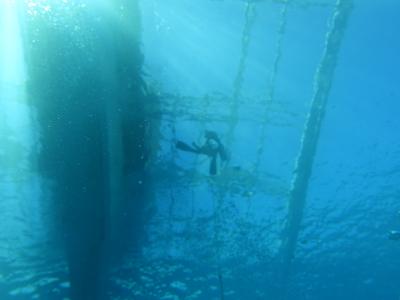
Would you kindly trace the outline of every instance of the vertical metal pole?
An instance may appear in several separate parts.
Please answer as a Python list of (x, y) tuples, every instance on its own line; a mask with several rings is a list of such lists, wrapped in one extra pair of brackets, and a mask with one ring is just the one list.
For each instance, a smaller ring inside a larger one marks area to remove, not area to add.
[(229, 126), (226, 139), (228, 147), (233, 143), (234, 132), (238, 122), (240, 101), (243, 83), (243, 79), (246, 66), (248, 53), (250, 42), (251, 31), (252, 31), (256, 16), (256, 4), (252, 2), (246, 2), (245, 13), (245, 19), (244, 26), (242, 34), (241, 43), (241, 54), (237, 73), (235, 77), (234, 84), (234, 88), (232, 100), (230, 110), (229, 122)]
[(269, 118), (269, 114), (271, 107), (272, 102), (275, 100), (275, 87), (277, 79), (278, 69), (280, 63), (282, 58), (283, 38), (286, 30), (287, 22), (288, 1), (285, 0), (282, 6), (280, 13), (280, 21), (277, 34), (276, 48), (275, 52), (275, 56), (272, 67), (271, 75), (268, 84), (269, 84), (269, 88), (266, 99), (265, 106), (264, 119), (261, 125), (261, 135), (257, 149), (256, 160), (254, 166), (254, 172), (258, 175), (259, 168), (264, 151), (264, 146), (266, 138), (267, 132), (267, 127)]
[(314, 85), (315, 90), (301, 143), (301, 149), (296, 163), (289, 200), (288, 214), (283, 234), (282, 244), (280, 253), (282, 261), (281, 285), (282, 299), (286, 298), (287, 288), (291, 271), (292, 262), (295, 255), (296, 246), (304, 211), (309, 181), (311, 174), (319, 139), (322, 122), (324, 118), (327, 102), (330, 92), (338, 59), (340, 49), (347, 23), (353, 7), (353, 0), (338, 0), (336, 6), (330, 31), (327, 33), (324, 52), (320, 63), (316, 73)]

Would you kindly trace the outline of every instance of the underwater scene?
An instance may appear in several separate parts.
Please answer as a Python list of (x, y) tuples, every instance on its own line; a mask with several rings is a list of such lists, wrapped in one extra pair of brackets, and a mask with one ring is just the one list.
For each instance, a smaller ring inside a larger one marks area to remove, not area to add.
[(394, 0), (0, 0), (0, 300), (400, 300), (400, 42), (400, 1)]

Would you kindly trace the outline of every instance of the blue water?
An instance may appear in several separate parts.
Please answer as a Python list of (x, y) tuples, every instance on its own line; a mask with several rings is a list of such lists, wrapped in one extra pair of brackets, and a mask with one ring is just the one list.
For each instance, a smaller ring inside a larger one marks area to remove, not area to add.
[[(400, 4), (395, 0), (295, 0), (291, 1), (183, 0), (16, 1), (0, 2), (0, 127), (0, 299), (125, 300), (211, 300), (339, 300), (397, 300), (400, 296), (400, 242), (387, 239), (390, 230), (400, 230), (400, 149), (399, 130), (400, 26)], [(231, 155), (228, 163), (218, 162), (217, 175), (210, 175), (210, 157), (178, 150), (174, 142), (205, 144), (205, 130), (214, 130)], [(328, 43), (337, 16), (347, 12), (347, 25), (338, 28), (338, 49)], [(323, 111), (318, 133), (307, 133), (305, 126), (317, 111)], [(315, 94), (329, 85), (324, 107), (314, 106)], [(301, 146), (315, 140), (316, 151), (296, 170), (296, 164), (313, 151)], [(304, 198), (292, 192), (297, 181), (307, 191)], [(293, 239), (296, 247), (288, 256), (285, 241)], [(310, 165), (312, 171), (309, 178), (297, 176)], [(333, 73), (325, 79), (322, 73), (333, 64)], [(300, 216), (300, 223), (291, 222), (290, 215)]]

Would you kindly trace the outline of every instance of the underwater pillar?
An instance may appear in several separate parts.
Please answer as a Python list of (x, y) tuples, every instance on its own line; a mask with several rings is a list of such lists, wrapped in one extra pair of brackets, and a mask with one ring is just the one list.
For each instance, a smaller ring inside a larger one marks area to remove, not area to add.
[[(114, 0), (113, 5), (124, 8), (116, 22), (116, 29), (111, 32), (110, 39), (112, 43), (113, 62), (109, 71), (111, 76), (107, 81), (113, 82), (114, 89), (107, 105), (107, 139), (109, 190), (109, 199), (107, 208), (108, 222), (108, 246), (110, 258), (115, 262), (119, 260), (127, 247), (137, 253), (140, 252), (140, 245), (143, 239), (143, 226), (147, 218), (152, 197), (149, 176), (146, 166), (150, 156), (153, 129), (157, 130), (154, 121), (150, 121), (150, 114), (157, 104), (157, 98), (149, 92), (142, 76), (141, 67), (143, 63), (143, 56), (140, 50), (140, 13), (137, 1), (125, 0)], [(127, 240), (126, 237), (136, 237)], [(128, 23), (130, 29), (125, 28)]]
[(307, 118), (301, 144), (300, 152), (296, 164), (289, 199), (288, 215), (284, 229), (280, 254), (282, 265), (280, 279), (281, 299), (285, 299), (286, 297), (292, 263), (295, 255), (296, 245), (301, 226), (306, 200), (308, 187), (319, 139), (321, 127), (323, 121), (336, 67), (341, 46), (350, 14), (352, 10), (353, 4), (353, 0), (338, 0), (336, 5), (331, 28), (326, 37), (325, 48), (322, 58), (315, 76), (314, 88), (315, 90), (311, 105), (311, 109)]
[[(49, 14), (28, 20), (27, 33), (28, 94), (37, 116), (40, 140), (39, 170), (50, 191), (53, 217), (49, 225), (64, 248), (69, 274), (71, 300), (104, 300), (109, 298), (108, 287), (109, 272), (114, 261), (120, 261), (132, 246), (139, 248), (145, 216), (144, 211), (150, 195), (146, 166), (149, 150), (147, 140), (150, 124), (145, 106), (154, 99), (148, 94), (141, 75), (143, 60), (139, 44), (140, 39), (139, 12), (137, 0), (104, 0), (105, 11), (96, 6), (86, 11), (84, 6), (79, 6), (76, 11), (60, 9), (58, 16), (66, 16), (55, 23)], [(73, 11), (73, 16), (67, 15)]]

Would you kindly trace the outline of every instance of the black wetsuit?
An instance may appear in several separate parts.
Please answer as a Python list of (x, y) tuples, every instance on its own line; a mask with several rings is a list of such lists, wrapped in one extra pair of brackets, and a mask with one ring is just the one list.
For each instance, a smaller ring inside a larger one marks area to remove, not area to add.
[(176, 147), (181, 150), (198, 154), (202, 154), (206, 155), (211, 158), (209, 171), (210, 175), (217, 175), (217, 158), (219, 154), (221, 161), (228, 161), (228, 156), (224, 146), (220, 141), (216, 133), (211, 131), (206, 131), (205, 136), (206, 140), (203, 146), (199, 146), (195, 143), (192, 143), (192, 145), (189, 145), (181, 141), (176, 141)]

